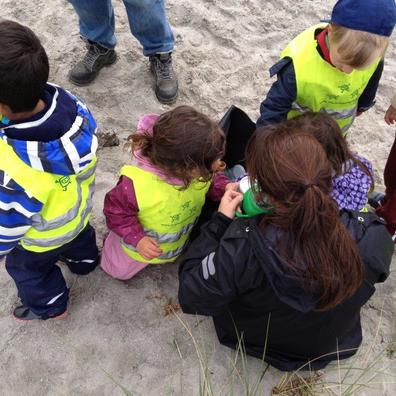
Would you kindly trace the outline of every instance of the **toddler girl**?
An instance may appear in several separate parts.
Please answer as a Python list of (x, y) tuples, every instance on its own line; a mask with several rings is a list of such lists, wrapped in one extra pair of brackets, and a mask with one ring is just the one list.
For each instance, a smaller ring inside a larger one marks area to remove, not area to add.
[(138, 164), (121, 168), (119, 183), (105, 196), (104, 212), (110, 232), (104, 243), (102, 254), (101, 266), (105, 272), (117, 279), (129, 279), (149, 264), (158, 264), (175, 261), (187, 243), (190, 232), (199, 216), (207, 194), (212, 200), (219, 201), (224, 193), (228, 180), (221, 171), (225, 167), (221, 159), (224, 154), (225, 138), (223, 133), (216, 123), (203, 114), (188, 106), (180, 106), (160, 116), (152, 114), (146, 115), (139, 121), (137, 133), (129, 137), (130, 147)]
[(339, 209), (344, 209), (360, 211), (366, 211), (366, 205), (368, 201), (368, 193), (372, 190), (374, 185), (373, 176), (373, 170), (371, 162), (365, 158), (351, 152), (345, 139), (342, 135), (341, 129), (331, 116), (323, 113), (306, 113), (286, 122), (296, 127), (296, 129), (313, 134), (325, 150), (327, 156), (333, 167), (333, 172), (332, 189), (331, 195), (338, 205)]

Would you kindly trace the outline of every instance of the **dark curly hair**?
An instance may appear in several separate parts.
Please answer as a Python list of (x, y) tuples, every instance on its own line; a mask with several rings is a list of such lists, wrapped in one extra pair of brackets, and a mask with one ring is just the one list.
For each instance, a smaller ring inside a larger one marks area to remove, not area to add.
[(158, 167), (171, 177), (175, 177), (183, 181), (183, 188), (187, 188), (193, 179), (198, 178), (203, 181), (209, 181), (213, 175), (212, 165), (216, 160), (221, 159), (224, 154), (225, 142), (225, 135), (216, 122), (189, 106), (180, 106), (172, 110), (162, 114), (154, 125), (152, 134), (142, 131), (129, 136), (127, 146), (133, 151), (140, 150), (142, 155), (150, 160), (152, 164)]

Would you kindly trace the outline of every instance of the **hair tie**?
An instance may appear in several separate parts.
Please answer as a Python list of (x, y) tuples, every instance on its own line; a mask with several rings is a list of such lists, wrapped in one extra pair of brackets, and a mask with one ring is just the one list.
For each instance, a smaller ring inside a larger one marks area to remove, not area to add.
[(318, 187), (318, 185), (314, 183), (309, 183), (305, 185), (304, 186), (304, 192), (308, 189), (312, 187)]

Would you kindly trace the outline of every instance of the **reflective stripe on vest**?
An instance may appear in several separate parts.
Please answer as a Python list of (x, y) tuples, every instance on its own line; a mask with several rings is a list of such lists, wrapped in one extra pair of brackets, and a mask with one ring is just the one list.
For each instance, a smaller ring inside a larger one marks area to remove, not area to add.
[[(183, 245), (173, 250), (168, 251), (161, 255), (156, 258), (158, 261), (158, 259), (161, 260), (170, 261), (178, 256), (183, 250), (185, 246), (185, 244), (183, 244)], [(126, 244), (121, 238), (121, 244), (125, 247), (137, 253), (137, 252), (136, 248), (131, 245)]]
[[(81, 183), (86, 180), (94, 174), (96, 169), (96, 165), (87, 170), (86, 172), (76, 176), (77, 188), (77, 200), (74, 206), (70, 209), (64, 214), (51, 220), (45, 220), (40, 214), (36, 214), (32, 216), (32, 225), (36, 230), (41, 231), (45, 231), (50, 230), (61, 227), (76, 218), (82, 203), (82, 192)], [(89, 187), (89, 191), (91, 195), (91, 183)], [(92, 195), (87, 199), (92, 201)], [(90, 203), (92, 208), (92, 203), (88, 201), (87, 207)]]
[(175, 233), (159, 233), (151, 230), (145, 229), (144, 230), (146, 235), (154, 238), (160, 243), (170, 243), (178, 241), (183, 235), (189, 233), (195, 225), (196, 221), (193, 222), (189, 224), (188, 224), (182, 228), (179, 232)]
[[(351, 109), (347, 109), (340, 111), (329, 109), (320, 109), (319, 113), (325, 113), (331, 116), (337, 120), (342, 120), (350, 118), (349, 122), (341, 128), (341, 130), (345, 136), (347, 131), (352, 124), (356, 116), (357, 107)], [(307, 107), (301, 105), (296, 102), (292, 102), (292, 110), (295, 110), (302, 114), (302, 113), (311, 112), (312, 110)]]
[[(74, 239), (85, 227), (88, 221), (88, 216), (91, 212), (93, 207), (93, 196), (95, 189), (95, 179), (90, 184), (88, 188), (88, 196), (86, 200), (86, 206), (81, 212), (80, 218), (79, 222), (74, 229), (60, 236), (51, 238), (23, 238), (23, 245), (29, 246), (50, 247), (61, 245), (68, 243)], [(67, 224), (67, 223), (75, 218), (65, 221), (61, 224), (59, 226)], [(45, 231), (48, 229), (43, 229), (39, 231)]]
[(120, 242), (124, 251), (133, 259), (139, 261), (159, 264), (175, 260), (184, 248), (190, 233), (196, 222), (205, 201), (206, 194), (210, 186), (210, 182), (202, 182), (195, 180), (185, 190), (179, 186), (171, 185), (154, 174), (134, 166), (124, 166), (119, 173), (133, 180), (137, 202), (139, 208), (138, 217), (146, 235), (151, 237), (158, 242), (163, 252), (161, 256), (151, 260), (144, 259), (137, 251), (135, 247), (129, 245), (121, 240)]
[(377, 67), (380, 59), (365, 70), (354, 70), (349, 74), (340, 71), (324, 60), (317, 51), (317, 42), (315, 38), (315, 31), (327, 25), (318, 25), (310, 28), (300, 34), (290, 42), (281, 55), (282, 58), (287, 57), (292, 59), (296, 78), (297, 96), (287, 116), (288, 120), (302, 113), (309, 111), (326, 113), (334, 117), (344, 134), (345, 134), (355, 119), (359, 97), (360, 97)]

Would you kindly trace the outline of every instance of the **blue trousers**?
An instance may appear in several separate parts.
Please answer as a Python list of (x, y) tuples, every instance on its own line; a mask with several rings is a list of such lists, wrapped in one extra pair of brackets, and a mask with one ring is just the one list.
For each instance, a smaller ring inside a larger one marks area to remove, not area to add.
[(59, 248), (50, 251), (39, 253), (28, 251), (19, 246), (13, 249), (6, 257), (6, 269), (15, 282), (18, 290), (18, 294), (23, 304), (28, 307), (35, 313), (45, 318), (56, 315), (63, 312), (67, 307), (69, 291), (60, 269), (55, 263), (59, 260), (64, 261), (71, 271), (76, 274), (85, 275), (92, 271), (97, 265), (99, 261), (98, 256), (98, 249), (96, 245), (96, 238), (94, 229), (88, 224), (82, 232), (71, 242)]
[[(132, 34), (136, 37), (143, 47), (143, 53), (147, 56), (159, 53), (164, 53), (172, 51), (174, 46), (174, 37), (166, 15), (164, 0), (123, 0), (126, 9), (130, 27)], [(111, 0), (68, 0), (73, 6), (78, 15), (81, 36), (87, 39), (100, 44), (105, 47), (110, 49), (114, 48), (116, 44), (114, 11)]]

